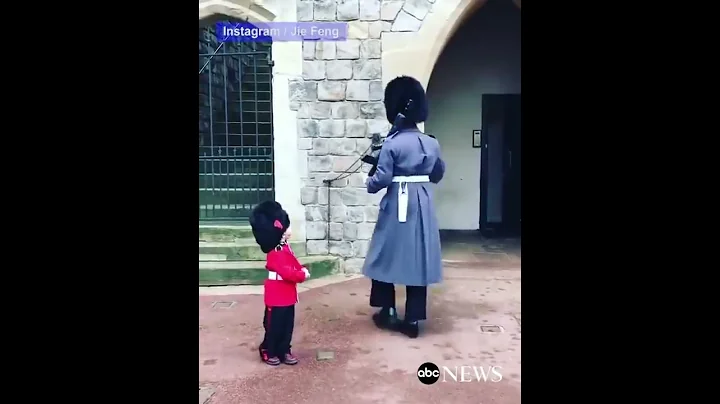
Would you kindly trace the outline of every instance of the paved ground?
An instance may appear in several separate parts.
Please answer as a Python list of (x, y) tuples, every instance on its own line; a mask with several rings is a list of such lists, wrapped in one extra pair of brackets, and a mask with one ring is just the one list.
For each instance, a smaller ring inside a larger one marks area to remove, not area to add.
[[(208, 404), (263, 404), (272, 402), (334, 404), (472, 403), (520, 404), (521, 371), (520, 247), (518, 242), (453, 241), (444, 245), (445, 283), (430, 290), (429, 319), (420, 338), (413, 340), (376, 329), (370, 319), (372, 311), (368, 305), (369, 281), (362, 278), (316, 288), (301, 293), (297, 311), (293, 351), (301, 361), (297, 366), (270, 367), (259, 361), (256, 348), (262, 337), (262, 295), (206, 295), (199, 298), (200, 322), (200, 386), (214, 390)], [(503, 380), (499, 382), (439, 383), (428, 386), (421, 384), (416, 377), (418, 366), (429, 361), (441, 366), (502, 366)], [(334, 350), (335, 359), (320, 362), (315, 359), (317, 350)], [(482, 325), (499, 325), (505, 332), (482, 333)], [(398, 286), (398, 308), (403, 314), (404, 290)], [(215, 302), (234, 302), (230, 308)]]

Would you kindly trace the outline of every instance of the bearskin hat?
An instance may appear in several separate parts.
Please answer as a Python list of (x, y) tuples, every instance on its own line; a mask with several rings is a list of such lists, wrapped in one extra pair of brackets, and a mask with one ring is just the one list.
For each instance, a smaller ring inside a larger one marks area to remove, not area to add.
[(274, 249), (280, 242), (284, 233), (290, 227), (290, 220), (287, 213), (277, 201), (264, 201), (255, 207), (251, 213), (249, 220), (255, 240), (264, 253), (268, 253)]
[[(419, 81), (409, 76), (400, 76), (389, 82), (385, 89), (384, 102), (388, 121), (392, 124), (398, 113), (403, 113), (408, 121), (415, 123), (420, 123), (426, 121), (428, 116), (428, 105), (425, 91)], [(408, 110), (404, 111), (410, 99), (413, 101)]]

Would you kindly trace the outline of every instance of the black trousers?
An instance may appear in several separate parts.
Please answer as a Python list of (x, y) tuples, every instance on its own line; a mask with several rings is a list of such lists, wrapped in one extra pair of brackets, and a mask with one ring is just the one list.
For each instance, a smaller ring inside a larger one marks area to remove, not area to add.
[(263, 324), (265, 333), (261, 348), (267, 350), (268, 357), (277, 357), (282, 359), (285, 354), (290, 353), (291, 343), (294, 325), (295, 309), (295, 305), (290, 306), (278, 307), (266, 307), (264, 313)]
[[(405, 321), (411, 322), (422, 320), (426, 320), (427, 292), (427, 287), (423, 286), (406, 286)], [(395, 307), (395, 288), (393, 284), (374, 280), (372, 280), (370, 298), (370, 306), (375, 307), (386, 308)]]

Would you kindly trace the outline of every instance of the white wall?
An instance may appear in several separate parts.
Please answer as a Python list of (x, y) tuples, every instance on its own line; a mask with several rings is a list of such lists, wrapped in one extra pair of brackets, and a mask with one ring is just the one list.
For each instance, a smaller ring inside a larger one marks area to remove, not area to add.
[[(508, 0), (489, 0), (486, 4), (467, 20), (450, 41), (437, 62), (428, 86), (428, 96), (430, 104), (429, 120), (425, 125), (426, 132), (436, 136), (441, 146), (446, 168), (445, 176), (435, 192), (435, 201), (440, 228), (454, 230), (474, 230), (479, 228), (480, 202), (480, 148), (472, 148), (472, 130), (481, 128), (481, 104), (482, 94), (521, 94), (520, 71), (520, 9)], [(497, 214), (497, 207), (492, 207), (489, 215)]]
[[(305, 218), (305, 211), (301, 201), (300, 190), (302, 186), (301, 177), (307, 176), (307, 158), (297, 151), (298, 137), (296, 113), (290, 109), (289, 80), (300, 77), (302, 73), (302, 42), (297, 41), (285, 42), (273, 42), (272, 55), (274, 63), (273, 74), (273, 114), (275, 198), (289, 214), (293, 229), (293, 239), (304, 242), (306, 233)], [(284, 22), (297, 21), (295, 2), (290, 0), (265, 0), (263, 6), (275, 14), (275, 21)]]

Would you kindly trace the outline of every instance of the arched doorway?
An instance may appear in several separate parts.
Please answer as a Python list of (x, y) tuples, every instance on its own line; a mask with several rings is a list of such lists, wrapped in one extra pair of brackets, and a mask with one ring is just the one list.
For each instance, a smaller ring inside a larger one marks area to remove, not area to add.
[(200, 22), (199, 34), (199, 212), (201, 220), (222, 220), (241, 221), (247, 218), (253, 206), (261, 201), (274, 198), (273, 151), (272, 42), (223, 42), (216, 31), (215, 21), (234, 21), (223, 16), (212, 16)]
[(521, 90), (520, 73), (520, 4), (509, 0), (480, 0), (461, 11), (461, 18), (451, 27), (452, 37), (438, 45), (443, 49), (434, 64), (427, 88), (431, 112), (424, 130), (435, 135), (440, 143), (445, 159), (453, 163), (447, 165), (447, 171), (435, 194), (438, 218), (441, 230), (480, 230), (487, 235), (519, 236), (521, 216), (520, 211), (521, 114), (520, 105)]

